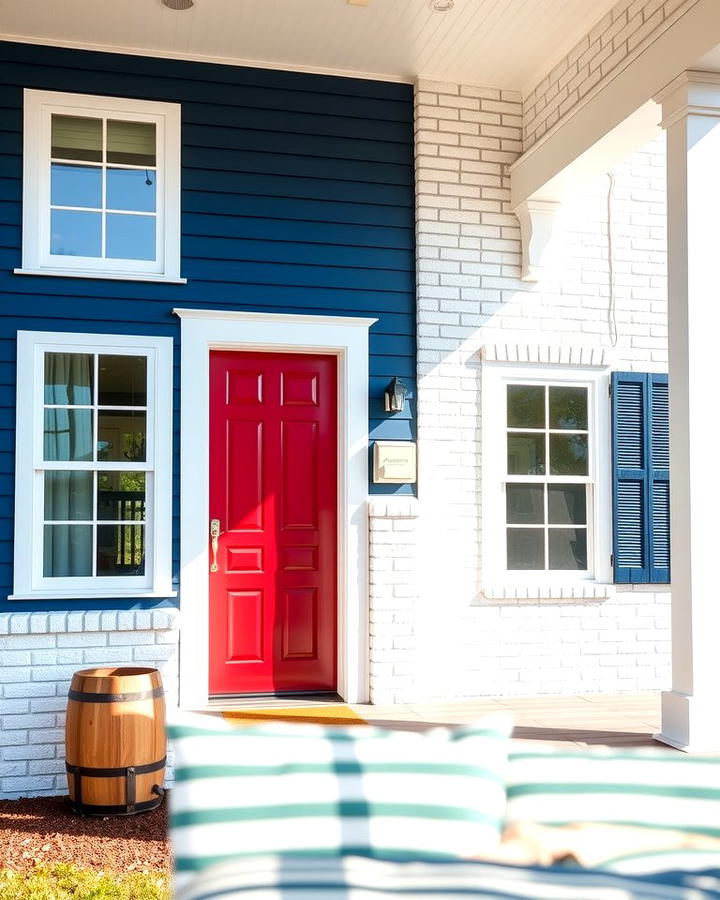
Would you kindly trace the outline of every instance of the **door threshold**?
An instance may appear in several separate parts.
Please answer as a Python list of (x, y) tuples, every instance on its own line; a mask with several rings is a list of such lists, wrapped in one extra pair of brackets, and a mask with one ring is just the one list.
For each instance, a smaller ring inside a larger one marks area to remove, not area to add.
[(208, 708), (215, 710), (273, 709), (313, 707), (326, 704), (333, 705), (345, 702), (336, 692), (313, 693), (309, 692), (295, 692), (283, 694), (275, 693), (266, 694), (214, 695), (208, 699)]

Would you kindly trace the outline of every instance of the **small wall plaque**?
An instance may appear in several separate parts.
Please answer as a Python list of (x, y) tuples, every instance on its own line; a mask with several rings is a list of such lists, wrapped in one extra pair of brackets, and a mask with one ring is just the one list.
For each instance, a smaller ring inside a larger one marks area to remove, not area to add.
[(408, 441), (381, 441), (375, 441), (373, 456), (373, 483), (415, 483), (417, 479), (416, 443)]

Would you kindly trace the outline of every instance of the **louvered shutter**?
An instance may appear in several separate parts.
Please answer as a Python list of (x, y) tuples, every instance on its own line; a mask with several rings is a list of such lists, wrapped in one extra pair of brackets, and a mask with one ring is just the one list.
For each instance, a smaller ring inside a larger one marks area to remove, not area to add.
[(669, 513), (669, 432), (667, 376), (641, 373), (612, 373), (612, 387), (613, 535), (614, 573), (616, 583), (660, 583), (669, 581), (670, 550)]
[(649, 549), (650, 583), (670, 582), (670, 504), (669, 481), (669, 392), (667, 375), (648, 375), (650, 431), (649, 464), (651, 485), (651, 516), (649, 524)]

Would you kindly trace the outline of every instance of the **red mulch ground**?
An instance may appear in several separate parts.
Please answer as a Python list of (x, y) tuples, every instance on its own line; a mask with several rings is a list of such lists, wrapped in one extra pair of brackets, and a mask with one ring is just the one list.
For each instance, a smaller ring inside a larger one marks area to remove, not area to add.
[(40, 863), (71, 863), (83, 867), (115, 872), (152, 871), (170, 868), (170, 853), (167, 838), (166, 803), (154, 811), (133, 816), (105, 818), (81, 817), (69, 810), (66, 797), (41, 797), (0, 802), (0, 868), (27, 870)]

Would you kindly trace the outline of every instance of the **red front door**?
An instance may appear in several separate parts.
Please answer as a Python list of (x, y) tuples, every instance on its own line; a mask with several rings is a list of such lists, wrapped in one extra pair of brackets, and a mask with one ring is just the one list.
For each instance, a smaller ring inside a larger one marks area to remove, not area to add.
[(220, 520), (216, 570), (209, 574), (210, 694), (228, 694), (334, 690), (336, 686), (337, 420), (336, 358), (319, 355), (217, 351), (210, 354), (210, 518)]

